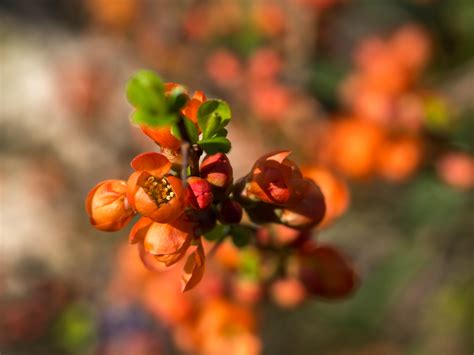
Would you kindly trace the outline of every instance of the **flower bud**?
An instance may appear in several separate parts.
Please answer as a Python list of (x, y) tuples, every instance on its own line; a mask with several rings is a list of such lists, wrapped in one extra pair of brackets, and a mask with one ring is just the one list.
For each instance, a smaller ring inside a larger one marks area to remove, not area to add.
[(130, 221), (134, 214), (134, 212), (127, 199), (127, 182), (120, 180), (106, 180), (95, 186), (89, 193), (86, 200), (86, 211), (90, 218), (91, 224), (99, 230), (108, 231), (116, 231), (124, 227)]
[(195, 209), (207, 209), (211, 205), (213, 200), (213, 196), (209, 182), (199, 177), (192, 176), (187, 179), (188, 184), (187, 187), (187, 205), (188, 205)]
[(321, 246), (309, 245), (309, 247), (304, 248), (298, 258), (298, 273), (301, 281), (309, 294), (327, 299), (340, 299), (349, 296), (357, 286), (358, 280), (357, 275), (343, 255), (337, 249), (327, 246)]
[(224, 190), (232, 183), (233, 177), (233, 170), (229, 160), (225, 154), (221, 153), (206, 156), (200, 166), (201, 176), (205, 179), (215, 188), (220, 190)]
[(243, 213), (242, 207), (236, 202), (229, 199), (222, 202), (218, 207), (218, 216), (220, 221), (224, 224), (235, 224), (240, 223)]
[(279, 217), (279, 222), (290, 227), (300, 229), (307, 229), (315, 226), (323, 220), (326, 210), (324, 198), (320, 189), (311, 179), (302, 179), (296, 188), (296, 198), (288, 205), (276, 212)]

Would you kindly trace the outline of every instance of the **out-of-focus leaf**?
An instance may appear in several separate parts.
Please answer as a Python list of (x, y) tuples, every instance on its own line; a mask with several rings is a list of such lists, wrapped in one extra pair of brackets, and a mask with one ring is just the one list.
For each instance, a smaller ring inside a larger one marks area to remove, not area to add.
[(204, 236), (207, 240), (211, 241), (215, 241), (221, 239), (229, 234), (230, 230), (230, 227), (226, 225), (222, 225), (218, 224), (210, 231), (204, 234)]
[(247, 245), (251, 239), (254, 232), (252, 229), (243, 225), (235, 225), (231, 227), (231, 229), (230, 233), (232, 237), (232, 241), (234, 245), (240, 248), (241, 248)]

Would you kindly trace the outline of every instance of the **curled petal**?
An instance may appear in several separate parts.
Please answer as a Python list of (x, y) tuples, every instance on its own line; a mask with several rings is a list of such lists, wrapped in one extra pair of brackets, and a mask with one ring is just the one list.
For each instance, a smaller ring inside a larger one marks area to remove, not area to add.
[(149, 137), (157, 144), (162, 148), (168, 149), (172, 151), (176, 151), (180, 149), (181, 141), (171, 134), (171, 130), (170, 127), (151, 127), (143, 125), (140, 127), (144, 133)]
[(275, 151), (267, 154), (261, 157), (257, 160), (256, 164), (262, 163), (262, 162), (271, 160), (275, 161), (279, 163), (283, 163), (283, 162), (291, 153), (291, 151), (286, 150), (283, 150), (279, 151)]
[(325, 215), (326, 207), (324, 197), (320, 189), (312, 180), (306, 179), (302, 179), (295, 189), (295, 199), (287, 206), (281, 210), (279, 218), (281, 223), (293, 228), (301, 229), (305, 229), (313, 227), (322, 221)]
[(186, 239), (186, 240), (179, 250), (176, 252), (171, 254), (161, 255), (155, 255), (154, 258), (157, 261), (162, 263), (166, 266), (170, 266), (176, 263), (184, 257), (187, 251), (187, 250), (191, 244), (192, 238), (190, 237)]
[(160, 263), (156, 260), (155, 260), (154, 256), (146, 252), (142, 243), (138, 243), (138, 250), (140, 259), (145, 267), (150, 271), (155, 272), (161, 272), (166, 269), (165, 268), (162, 263)]
[(155, 255), (166, 255), (173, 254), (181, 250), (186, 244), (189, 238), (191, 238), (193, 234), (193, 226), (183, 218), (181, 218), (170, 223), (152, 223), (147, 232), (144, 241), (145, 250), (149, 253)]
[(148, 152), (137, 155), (131, 162), (131, 165), (134, 170), (139, 171), (146, 171), (150, 174), (158, 178), (165, 176), (171, 168), (171, 163), (165, 155), (159, 153), (153, 152)]
[(195, 251), (190, 255), (186, 261), (183, 271), (182, 278), (182, 291), (185, 292), (190, 290), (196, 286), (201, 280), (203, 276), (205, 269), (205, 259), (204, 250), (201, 242), (200, 241)]
[(150, 219), (145, 217), (141, 217), (135, 224), (132, 228), (129, 234), (129, 242), (130, 244), (134, 244), (138, 242), (143, 242), (144, 239), (149, 226), (154, 222)]

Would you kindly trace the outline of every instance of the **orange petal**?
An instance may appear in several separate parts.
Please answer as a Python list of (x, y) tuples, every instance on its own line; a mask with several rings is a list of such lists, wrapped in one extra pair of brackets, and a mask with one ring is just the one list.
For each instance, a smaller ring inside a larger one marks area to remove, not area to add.
[(144, 241), (144, 246), (146, 251), (154, 255), (163, 255), (172, 254), (178, 252), (185, 244), (190, 235), (192, 235), (192, 225), (182, 218), (170, 223), (152, 223), (147, 232)]
[(195, 251), (190, 255), (186, 261), (183, 271), (182, 278), (182, 292), (188, 291), (195, 287), (201, 280), (204, 274), (205, 268), (205, 258), (204, 251), (201, 241)]
[(147, 171), (152, 175), (159, 178), (167, 174), (171, 168), (171, 163), (165, 155), (159, 153), (153, 152), (148, 152), (137, 155), (131, 162), (131, 167), (137, 171)]
[(275, 151), (267, 154), (258, 159), (257, 163), (258, 162), (259, 162), (267, 160), (273, 160), (279, 163), (283, 163), (283, 162), (291, 153), (291, 151), (286, 150), (282, 150), (280, 151)]
[(150, 219), (145, 217), (141, 217), (135, 224), (132, 228), (129, 234), (129, 242), (130, 244), (134, 244), (140, 241), (143, 241), (148, 230), (148, 227), (154, 222)]
[(164, 255), (156, 255), (155, 254), (154, 259), (162, 263), (166, 266), (170, 266), (176, 263), (184, 257), (190, 245), (192, 240), (192, 236), (190, 235), (187, 239), (183, 245), (176, 253)]

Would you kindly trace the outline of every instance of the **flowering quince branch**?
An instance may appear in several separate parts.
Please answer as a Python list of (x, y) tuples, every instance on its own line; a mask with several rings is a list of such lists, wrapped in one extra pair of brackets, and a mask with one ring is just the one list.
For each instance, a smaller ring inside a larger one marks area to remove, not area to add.
[[(160, 147), (160, 152), (146, 152), (138, 155), (130, 163), (133, 170), (127, 180), (106, 180), (93, 187), (86, 199), (86, 210), (94, 227), (104, 231), (117, 231), (127, 225), (136, 214), (140, 216), (130, 231), (129, 243), (137, 244), (144, 264), (153, 269), (153, 262), (170, 267), (186, 257), (181, 281), (183, 291), (188, 291), (197, 285), (203, 277), (206, 261), (202, 237), (215, 244), (207, 256), (212, 256), (228, 236), (237, 247), (250, 246), (260, 251), (263, 258), (277, 259), (280, 264), (275, 275), (299, 278), (309, 293), (325, 298), (340, 298), (352, 292), (356, 285), (357, 277), (345, 258), (335, 249), (314, 244), (309, 237), (309, 230), (322, 221), (326, 211), (324, 196), (314, 181), (303, 176), (298, 166), (288, 158), (290, 151), (278, 151), (267, 154), (257, 160), (249, 173), (234, 183), (232, 166), (226, 155), (231, 149), (226, 128), (231, 118), (230, 108), (223, 100), (207, 99), (203, 92), (197, 90), (191, 97), (184, 86), (173, 83), (164, 83), (154, 72), (143, 70), (135, 74), (127, 84), (127, 98), (134, 108), (131, 120)], [(297, 236), (282, 249), (263, 237), (262, 231), (271, 229), (271, 225), (287, 226)], [(253, 224), (241, 224), (244, 210)], [(205, 156), (200, 162), (203, 152)]]

